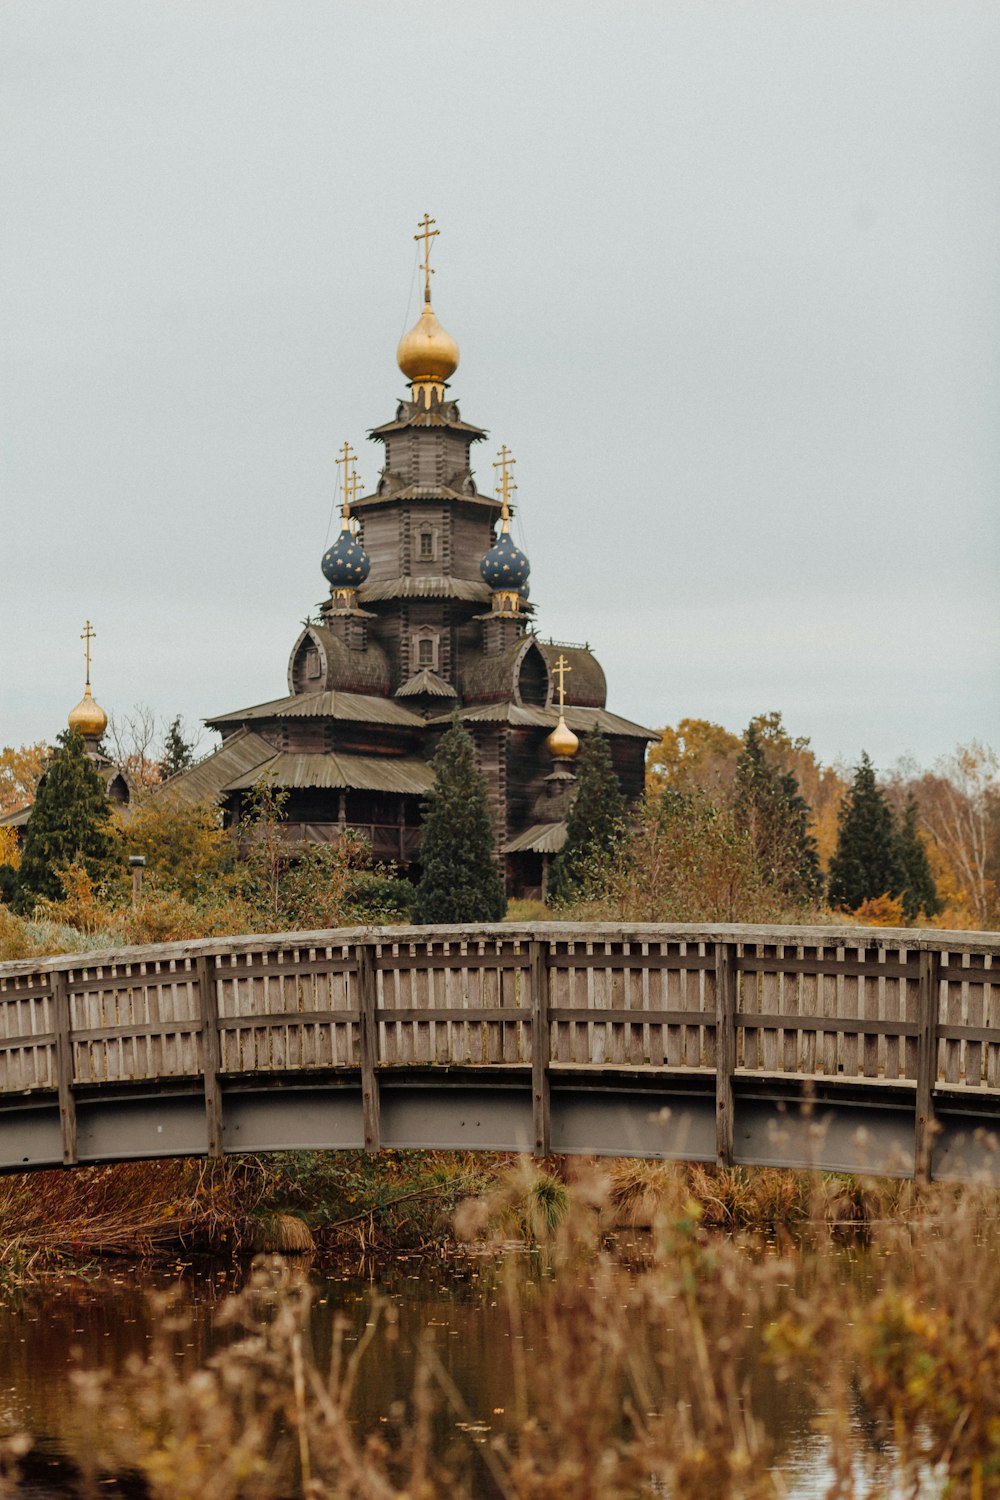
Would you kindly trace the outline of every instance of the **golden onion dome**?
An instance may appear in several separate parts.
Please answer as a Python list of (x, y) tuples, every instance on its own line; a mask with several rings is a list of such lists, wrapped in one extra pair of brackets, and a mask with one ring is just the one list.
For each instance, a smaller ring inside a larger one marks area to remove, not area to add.
[(68, 725), (71, 730), (76, 730), (85, 738), (100, 738), (107, 727), (108, 717), (104, 710), (94, 701), (89, 683), (87, 683), (84, 697), (68, 716)]
[(397, 362), (403, 374), (412, 382), (444, 382), (456, 371), (459, 361), (459, 350), (456, 342), (439, 323), (429, 301), (426, 301), (419, 321), (401, 338), (397, 351)]
[(579, 739), (566, 724), (563, 714), (561, 713), (556, 727), (547, 738), (546, 745), (552, 755), (558, 758), (569, 758), (575, 755), (579, 748)]

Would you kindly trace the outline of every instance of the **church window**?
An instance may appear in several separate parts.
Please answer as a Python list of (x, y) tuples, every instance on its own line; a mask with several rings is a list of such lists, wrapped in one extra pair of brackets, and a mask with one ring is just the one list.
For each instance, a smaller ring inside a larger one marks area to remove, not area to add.
[(435, 671), (439, 670), (439, 632), (430, 626), (422, 626), (413, 633), (411, 644), (411, 662), (416, 669), (430, 669)]
[(418, 534), (418, 544), (417, 553), (419, 561), (433, 561), (435, 556), (435, 539), (433, 531), (429, 529), (421, 529)]

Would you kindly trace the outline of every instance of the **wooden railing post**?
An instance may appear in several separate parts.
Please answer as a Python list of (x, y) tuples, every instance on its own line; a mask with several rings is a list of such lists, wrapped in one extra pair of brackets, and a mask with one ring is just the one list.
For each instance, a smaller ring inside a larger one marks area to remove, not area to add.
[(931, 1178), (933, 1143), (936, 1126), (934, 1111), (933, 1090), (937, 1077), (938, 1037), (941, 956), (939, 951), (921, 950), (918, 989), (918, 1040), (914, 1158), (914, 1177), (917, 1182), (929, 1182)]
[(549, 974), (547, 963), (547, 945), (537, 939), (529, 942), (529, 957), (532, 1012), (531, 1051), (532, 1061), (532, 1104), (534, 1135), (534, 1156), (545, 1157), (551, 1153), (550, 1075), (549, 1070), (550, 1047)]
[(221, 1056), (215, 959), (203, 954), (195, 959), (195, 967), (202, 1031), (202, 1054), (207, 1135), (207, 1156), (212, 1159), (220, 1159), (223, 1155), (223, 1121), (221, 1085), (219, 1075), (221, 1071)]
[(73, 1086), (74, 1068), (68, 978), (66, 970), (52, 972), (51, 983), (54, 1013), (56, 1069), (63, 1163), (67, 1167), (78, 1163), (76, 1107)]
[(716, 1115), (717, 1161), (720, 1166), (731, 1166), (733, 1158), (734, 1124), (733, 1081), (736, 1059), (736, 949), (734, 944), (716, 943), (715, 949), (716, 1021)]
[(377, 1152), (380, 1148), (380, 1101), (377, 1069), (379, 1048), (378, 1042), (376, 956), (374, 944), (360, 944), (357, 948), (357, 980), (358, 990), (364, 1147), (367, 1152)]

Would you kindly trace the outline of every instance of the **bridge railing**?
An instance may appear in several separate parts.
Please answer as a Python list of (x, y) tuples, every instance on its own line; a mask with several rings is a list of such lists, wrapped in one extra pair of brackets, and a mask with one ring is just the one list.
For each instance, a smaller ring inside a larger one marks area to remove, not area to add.
[(916, 1091), (918, 1170), (929, 1149), (935, 1089), (1000, 1091), (1000, 935), (886, 929), (663, 926), (554, 923), (528, 926), (362, 929), (211, 940), (0, 964), (0, 1097), (43, 1091), (59, 1093), (65, 1160), (75, 1161), (74, 1091), (128, 1082), (203, 1079), (212, 1151), (221, 1150), (221, 1092), (224, 1079), (346, 1069), (361, 1073), (367, 1144), (378, 1144), (379, 1077), (390, 1069), (415, 1065), (532, 1069), (536, 1151), (547, 1152), (550, 1080), (561, 1071), (617, 1069), (715, 1073), (719, 1159), (732, 1153), (732, 1083), (741, 1076), (778, 1074), (909, 1087)]

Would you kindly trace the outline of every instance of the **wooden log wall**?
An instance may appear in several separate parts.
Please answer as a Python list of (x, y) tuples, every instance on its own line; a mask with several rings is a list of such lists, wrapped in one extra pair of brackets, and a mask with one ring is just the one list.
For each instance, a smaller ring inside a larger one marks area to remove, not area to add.
[[(210, 1135), (220, 1150), (220, 1080), (355, 1069), (364, 1085), (366, 1140), (377, 1147), (378, 1075), (412, 1065), (531, 1070), (537, 1151), (548, 1150), (547, 1100), (551, 1077), (584, 1069), (716, 1074), (719, 1157), (724, 1161), (732, 1146), (733, 1080), (779, 1074), (846, 1083), (904, 1085), (915, 1090), (917, 1117), (932, 1129), (933, 1095), (939, 1089), (1000, 1092), (1000, 935), (844, 928), (515, 926), (372, 929), (226, 939), (0, 964), (0, 1095), (58, 1092), (67, 1160), (73, 1160), (73, 1090), (129, 1082), (203, 1078)], [(928, 1142), (917, 1139), (918, 1168)]]

